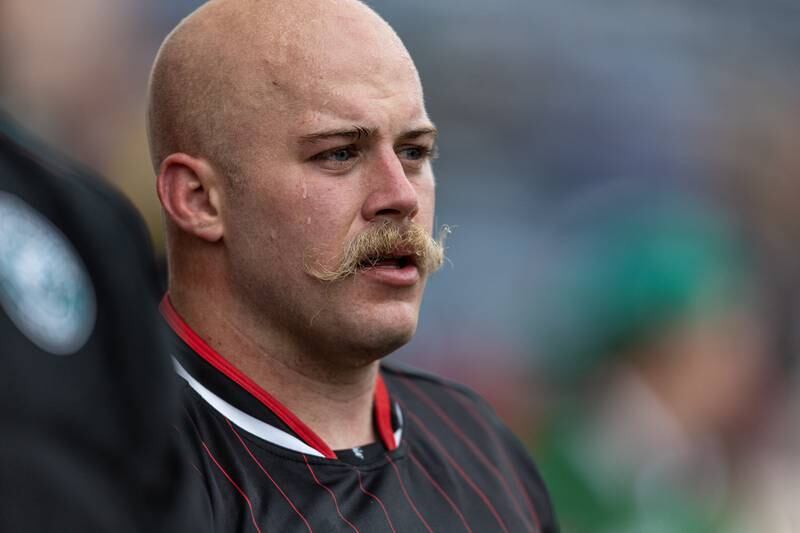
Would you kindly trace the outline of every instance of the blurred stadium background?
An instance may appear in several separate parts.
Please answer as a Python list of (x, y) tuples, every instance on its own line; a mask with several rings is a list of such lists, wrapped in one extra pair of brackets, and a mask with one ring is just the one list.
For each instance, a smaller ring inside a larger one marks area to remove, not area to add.
[[(789, 0), (744, 1), (506, 0), (373, 0), (368, 2), (396, 28), (415, 58), (425, 86), (428, 110), (442, 132), (438, 162), (438, 222), (456, 227), (447, 246), (450, 265), (430, 282), (417, 338), (396, 357), (465, 382), (485, 395), (534, 452), (551, 489), (566, 533), (798, 532), (800, 524), (796, 498), (800, 485), (800, 386), (796, 366), (800, 311), (800, 145), (800, 4)], [(163, 245), (144, 132), (144, 95), (149, 66), (163, 36), (200, 1), (112, 0), (0, 0), (0, 106), (59, 149), (103, 173), (133, 200), (149, 223), (157, 250)]]

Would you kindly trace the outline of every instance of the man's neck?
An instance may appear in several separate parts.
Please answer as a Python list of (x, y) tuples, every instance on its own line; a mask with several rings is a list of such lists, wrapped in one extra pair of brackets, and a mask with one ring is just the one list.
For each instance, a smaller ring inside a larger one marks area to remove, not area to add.
[(368, 365), (355, 368), (338, 366), (303, 352), (279, 336), (270, 338), (264, 330), (250, 326), (247, 320), (227, 311), (225, 306), (200, 305), (184, 294), (171, 294), (172, 304), (186, 323), (217, 352), (290, 410), (334, 450), (362, 446), (377, 440), (373, 419), (373, 403), (378, 367), (377, 361)]

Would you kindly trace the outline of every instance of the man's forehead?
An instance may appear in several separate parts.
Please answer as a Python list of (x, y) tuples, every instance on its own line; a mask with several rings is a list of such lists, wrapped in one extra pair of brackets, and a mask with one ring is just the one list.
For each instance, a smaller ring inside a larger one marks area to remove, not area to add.
[[(419, 85), (419, 78), (413, 61), (400, 42), (376, 38), (371, 42), (359, 41), (358, 37), (346, 38), (338, 35), (334, 38), (287, 44), (283, 43), (267, 42), (262, 44), (259, 57), (254, 58), (260, 68), (258, 72), (264, 74), (273, 85), (281, 85), (307, 97), (330, 97), (332, 92), (349, 90), (354, 86), (371, 87), (375, 90), (390, 93), (400, 84)], [(404, 86), (403, 91), (410, 90)]]
[(363, 97), (358, 94), (344, 96), (340, 94), (329, 94), (327, 98), (319, 98), (314, 103), (306, 101), (306, 106), (302, 109), (290, 128), (290, 134), (300, 140), (318, 138), (338, 131), (343, 132), (360, 133), (360, 136), (400, 136), (412, 131), (430, 130), (435, 133), (436, 128), (427, 115), (421, 93), (412, 86), (407, 88), (397, 87), (392, 97), (385, 98)]
[[(355, 124), (397, 136), (398, 131), (427, 127), (420, 81), (410, 56), (398, 37), (385, 21), (363, 4), (354, 0), (212, 0), (183, 22), (167, 40), (159, 54), (151, 84), (151, 137), (156, 153), (156, 164), (171, 151), (184, 149), (202, 153), (211, 151), (210, 144), (227, 135), (235, 135), (241, 145), (263, 141), (267, 136), (277, 139), (289, 133), (297, 136), (323, 129), (350, 127)], [(177, 105), (187, 101), (196, 102), (195, 107)]]
[[(341, 121), (362, 123), (376, 120), (369, 115), (372, 101), (391, 100), (393, 107), (401, 111), (403, 121), (417, 120), (425, 115), (421, 84), (415, 67), (407, 51), (385, 24), (376, 28), (374, 24), (363, 31), (373, 34), (370, 44), (354, 35), (343, 36), (341, 31), (325, 39), (322, 26), (315, 36), (303, 39), (294, 39), (294, 32), (267, 36), (260, 42), (254, 42), (241, 59), (243, 63), (236, 73), (239, 87), (259, 99), (263, 100), (281, 115), (291, 114), (293, 119), (311, 123), (329, 119), (330, 115)], [(323, 25), (330, 34), (329, 23)]]

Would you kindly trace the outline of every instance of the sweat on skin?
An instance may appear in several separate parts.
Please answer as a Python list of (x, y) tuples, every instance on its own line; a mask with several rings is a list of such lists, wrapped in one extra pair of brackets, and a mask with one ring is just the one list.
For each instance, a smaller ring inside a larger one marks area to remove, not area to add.
[[(434, 268), (421, 261), (437, 247), (432, 239), (435, 184), (430, 162), (437, 130), (426, 114), (420, 80), (409, 54), (393, 30), (365, 4), (352, 0), (220, 0), (209, 2), (181, 23), (162, 45), (151, 76), (148, 128), (159, 196), (165, 211), (170, 301), (188, 324), (236, 367), (273, 394), (336, 450), (376, 441), (371, 410), (379, 359), (406, 343), (414, 333), (427, 276)], [(370, 265), (341, 280), (324, 282), (308, 272), (309, 257), (328, 269), (335, 268), (349, 244), (385, 225), (419, 228), (428, 239), (424, 247), (407, 251), (408, 242)]]

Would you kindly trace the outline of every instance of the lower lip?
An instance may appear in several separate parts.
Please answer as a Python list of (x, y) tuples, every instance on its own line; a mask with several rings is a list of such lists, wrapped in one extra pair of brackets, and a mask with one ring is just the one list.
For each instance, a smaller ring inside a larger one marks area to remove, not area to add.
[(361, 274), (382, 283), (397, 287), (405, 287), (414, 285), (419, 281), (420, 277), (419, 271), (417, 267), (413, 265), (407, 265), (401, 268), (380, 266), (372, 267), (361, 271)]

